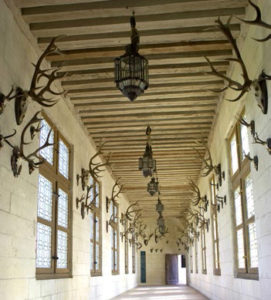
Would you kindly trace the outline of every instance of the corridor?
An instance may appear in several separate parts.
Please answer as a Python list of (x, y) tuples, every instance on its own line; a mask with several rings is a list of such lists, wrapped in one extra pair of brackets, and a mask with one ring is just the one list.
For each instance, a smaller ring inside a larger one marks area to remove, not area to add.
[(130, 290), (112, 299), (117, 299), (126, 300), (130, 299), (137, 300), (141, 299), (148, 300), (148, 299), (153, 300), (167, 299), (168, 300), (199, 300), (208, 299), (198, 292), (192, 288), (184, 285), (178, 286), (159, 286), (143, 287), (139, 287)]

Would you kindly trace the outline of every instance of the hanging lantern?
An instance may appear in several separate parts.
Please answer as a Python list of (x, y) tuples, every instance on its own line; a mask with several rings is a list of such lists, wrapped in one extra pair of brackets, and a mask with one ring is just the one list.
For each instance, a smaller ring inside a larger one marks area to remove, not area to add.
[(159, 215), (161, 215), (164, 209), (164, 206), (160, 200), (160, 198), (158, 198), (158, 201), (156, 207), (156, 211), (157, 211)]
[(126, 50), (125, 54), (115, 59), (115, 80), (117, 88), (121, 91), (123, 95), (130, 99), (132, 101), (136, 99), (140, 95), (148, 88), (148, 61), (142, 56), (138, 54), (139, 42), (139, 36), (138, 32), (135, 27), (136, 25), (134, 14), (130, 19), (131, 29), (131, 44), (126, 46)]
[(145, 177), (152, 176), (153, 172), (157, 171), (156, 170), (156, 161), (152, 156), (152, 147), (150, 143), (150, 139), (151, 129), (149, 125), (146, 130), (147, 140), (145, 151), (143, 155), (143, 157), (139, 158), (139, 170), (142, 170), (144, 178)]
[(147, 186), (147, 190), (152, 197), (158, 190), (159, 184), (158, 180), (154, 180), (156, 179), (153, 177), (152, 177), (150, 182), (149, 182)]

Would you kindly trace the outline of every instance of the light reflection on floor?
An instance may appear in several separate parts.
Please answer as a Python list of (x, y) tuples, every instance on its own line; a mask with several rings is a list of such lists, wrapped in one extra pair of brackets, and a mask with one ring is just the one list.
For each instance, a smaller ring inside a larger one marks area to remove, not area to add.
[(178, 286), (161, 286), (143, 287), (139, 287), (128, 291), (112, 299), (127, 300), (131, 299), (136, 300), (159, 300), (163, 299), (172, 300), (204, 300), (208, 299), (190, 287), (182, 285)]

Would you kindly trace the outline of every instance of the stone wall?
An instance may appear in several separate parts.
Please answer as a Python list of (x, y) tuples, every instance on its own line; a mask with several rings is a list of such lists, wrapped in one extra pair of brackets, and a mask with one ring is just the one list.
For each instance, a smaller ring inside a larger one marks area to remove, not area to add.
[[(124, 244), (120, 242), (120, 275), (111, 275), (110, 244), (110, 237), (106, 230), (105, 224), (109, 216), (105, 209), (105, 197), (111, 195), (111, 191), (114, 181), (108, 169), (101, 178), (102, 194), (102, 256), (103, 260), (102, 277), (90, 277), (89, 233), (90, 225), (88, 217), (83, 220), (75, 205), (75, 198), (81, 195), (81, 190), (76, 184), (76, 174), (80, 173), (82, 167), (87, 167), (89, 159), (96, 151), (93, 142), (81, 126), (77, 116), (73, 111), (68, 99), (63, 99), (52, 108), (44, 110), (46, 113), (66, 139), (73, 147), (72, 182), (72, 200), (73, 204), (72, 221), (72, 278), (52, 280), (35, 280), (35, 257), (36, 237), (38, 169), (30, 177), (27, 165), (24, 161), (22, 173), (17, 179), (13, 177), (10, 165), (11, 148), (6, 145), (1, 149), (0, 156), (0, 294), (0, 300), (44, 299), (55, 299), (71, 300), (88, 299), (105, 300), (136, 286), (136, 274), (132, 274), (132, 254), (131, 247), (129, 247), (129, 274), (125, 275), (124, 260)], [(29, 87), (33, 71), (32, 62), (36, 62), (40, 53), (36, 53), (37, 47), (31, 43), (17, 23), (12, 13), (7, 6), (5, 0), (0, 0), (0, 35), (1, 39), (0, 48), (0, 91), (7, 94), (12, 86), (20, 86), (25, 89)], [(19, 143), (20, 133), (23, 127), (40, 107), (32, 101), (29, 106), (24, 122), (21, 126), (16, 126), (14, 115), (14, 102), (7, 103), (4, 113), (0, 117), (0, 132), (5, 135), (16, 129), (18, 133), (11, 141), (15, 144)], [(120, 212), (125, 210), (128, 203), (123, 193), (119, 198)], [(37, 142), (33, 147), (37, 146)]]
[[(222, 100), (213, 131), (209, 141), (212, 156), (215, 163), (221, 162), (222, 168), (226, 174), (226, 179), (219, 191), (220, 196), (227, 195), (227, 204), (218, 215), (219, 246), (221, 270), (221, 276), (213, 275), (213, 255), (211, 230), (206, 234), (207, 254), (207, 275), (201, 273), (201, 262), (200, 241), (199, 246), (199, 274), (189, 274), (189, 284), (203, 293), (211, 299), (243, 299), (247, 300), (258, 299), (271, 299), (271, 258), (270, 254), (271, 244), (271, 205), (270, 201), (271, 193), (270, 185), (271, 163), (271, 157), (264, 146), (258, 144), (254, 144), (250, 136), (251, 157), (257, 155), (259, 159), (259, 171), (251, 164), (251, 174), (253, 182), (253, 193), (255, 204), (256, 227), (258, 242), (259, 270), (259, 280), (252, 280), (236, 278), (234, 274), (233, 227), (233, 201), (229, 178), (229, 163), (226, 140), (232, 128), (237, 122), (240, 113), (245, 106), (247, 120), (255, 120), (256, 130), (261, 138), (266, 139), (271, 136), (271, 120), (270, 97), (268, 114), (264, 116), (257, 106), (252, 90), (240, 101), (232, 103)], [(271, 42), (259, 43), (253, 40), (252, 37), (261, 38), (271, 33), (270, 30), (252, 26), (242, 25), (241, 36), (238, 41), (251, 78), (256, 79), (263, 69), (270, 74), (271, 70), (271, 62), (270, 58)], [(252, 1), (258, 2), (262, 9), (264, 20), (271, 23), (270, 11), (271, 7), (271, 1)], [(203, 195), (207, 194), (210, 200), (208, 178), (199, 179), (199, 185)], [(234, 64), (228, 72), (236, 79), (240, 71)], [(255, 15), (250, 6), (247, 11), (247, 19), (253, 19)], [(233, 98), (234, 94), (228, 91), (223, 98)], [(271, 85), (268, 81), (268, 91), (271, 92)], [(210, 217), (210, 208), (205, 216)], [(194, 265), (195, 272), (195, 260)]]

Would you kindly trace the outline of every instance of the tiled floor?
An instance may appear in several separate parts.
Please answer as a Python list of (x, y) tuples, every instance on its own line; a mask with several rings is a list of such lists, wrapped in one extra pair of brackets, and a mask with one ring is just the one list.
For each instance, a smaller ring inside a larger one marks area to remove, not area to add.
[(204, 300), (208, 299), (190, 287), (183, 285), (177, 286), (158, 286), (142, 287), (138, 287), (134, 289), (128, 291), (112, 299), (129, 300), (129, 299), (138, 300), (158, 300), (162, 299), (171, 300)]

